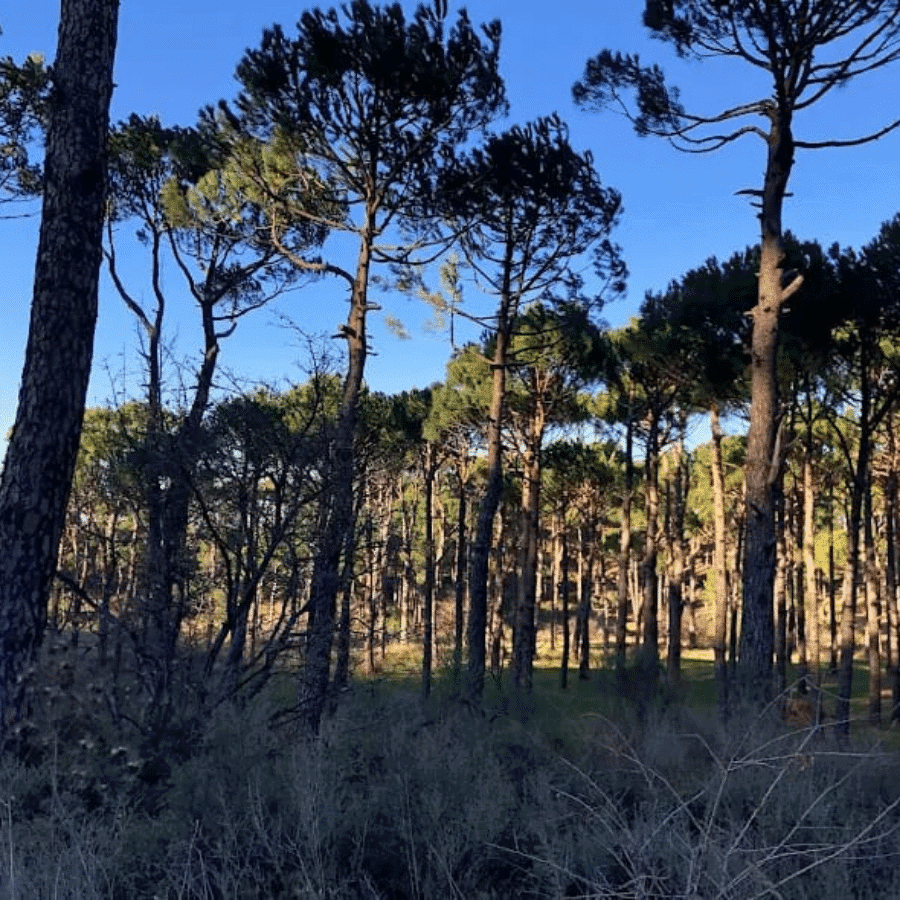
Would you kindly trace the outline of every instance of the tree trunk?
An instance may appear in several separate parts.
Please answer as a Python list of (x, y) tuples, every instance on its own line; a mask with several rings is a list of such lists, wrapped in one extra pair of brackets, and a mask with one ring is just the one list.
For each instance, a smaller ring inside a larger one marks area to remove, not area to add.
[(722, 449), (722, 437), (718, 407), (710, 408), (710, 423), (712, 438), (711, 470), (714, 514), (714, 549), (715, 599), (714, 656), (714, 673), (717, 690), (717, 698), (720, 712), (724, 713), (728, 706), (728, 674), (726, 652), (729, 600), (729, 587), (727, 563), (724, 480)]
[(460, 461), (457, 530), (456, 565), (454, 596), (454, 678), (458, 689), (462, 666), (464, 619), (464, 606), (466, 586), (467, 540), (467, 504), (466, 481), (462, 471), (463, 463)]
[(118, 11), (118, 0), (62, 0), (56, 61), (53, 66), (53, 96), (46, 140), (45, 183), (30, 324), (16, 417), (0, 481), (0, 728), (4, 733), (26, 713), (26, 678), (44, 632), (49, 594), (76, 461), (93, 352), (106, 184), (106, 145)]
[(627, 624), (629, 599), (628, 581), (631, 557), (631, 511), (634, 475), (633, 454), (633, 421), (629, 410), (626, 426), (624, 482), (622, 492), (621, 525), (618, 565), (617, 600), (616, 611), (616, 637), (615, 660), (616, 669), (620, 671), (624, 669), (626, 658)]
[(787, 682), (789, 656), (787, 595), (789, 584), (787, 561), (787, 532), (785, 510), (786, 501), (783, 492), (779, 490), (775, 499), (776, 515), (776, 559), (775, 578), (773, 586), (776, 612), (775, 627), (776, 691), (779, 695), (785, 690)]
[(762, 232), (757, 304), (752, 313), (750, 376), (751, 401), (745, 472), (746, 496), (746, 541), (743, 574), (743, 609), (739, 662), (741, 686), (747, 697), (756, 702), (766, 702), (771, 695), (774, 640), (773, 597), (775, 566), (775, 526), (773, 493), (781, 466), (780, 449), (776, 444), (779, 411), (778, 406), (776, 364), (780, 312), (785, 301), (800, 285), (799, 277), (786, 289), (782, 286), (782, 206), (793, 162), (794, 151), (789, 110), (775, 106), (771, 112), (768, 154), (762, 199), (761, 228)]
[(487, 431), (487, 483), (479, 508), (471, 554), (469, 581), (469, 616), (467, 632), (468, 653), (466, 690), (468, 701), (479, 706), (483, 695), (485, 672), (488, 575), (494, 519), (501, 500), (503, 483), (502, 434), (502, 422), (506, 389), (506, 372), (514, 311), (511, 297), (507, 291), (501, 298), (494, 359), (492, 364), (493, 372), (492, 391)]
[(821, 630), (815, 568), (815, 500), (812, 458), (813, 451), (811, 423), (808, 423), (808, 432), (803, 464), (803, 567), (805, 582), (805, 601), (807, 608), (805, 620), (809, 646), (809, 665), (806, 678), (811, 697), (816, 723), (821, 719), (820, 669), (821, 665)]
[(424, 466), (424, 522), (425, 536), (424, 583), (422, 688), (423, 698), (427, 700), (431, 692), (432, 669), (435, 556), (433, 519), (434, 508), (435, 446), (430, 442), (426, 444)]
[(539, 520), (541, 465), (541, 448), (545, 425), (545, 415), (541, 399), (536, 396), (533, 400), (534, 407), (529, 425), (528, 443), (524, 463), (524, 479), (521, 512), (522, 516), (522, 531), (520, 538), (522, 545), (517, 608), (514, 638), (514, 682), (518, 689), (528, 691), (532, 689), (534, 655), (536, 635), (536, 621), (537, 574), (539, 559)]
[(851, 464), (852, 490), (848, 528), (848, 557), (845, 578), (849, 580), (849, 584), (845, 582), (843, 594), (844, 600), (841, 619), (840, 654), (838, 681), (837, 718), (840, 728), (845, 734), (849, 732), (850, 700), (852, 689), (853, 663), (860, 563), (860, 535), (864, 502), (868, 487), (868, 471), (871, 438), (870, 429), (871, 401), (868, 370), (863, 359), (860, 375), (859, 439), (855, 463), (848, 459)]
[(648, 425), (646, 452), (646, 516), (645, 547), (641, 564), (643, 587), (643, 638), (641, 652), (641, 666), (650, 685), (656, 685), (659, 673), (658, 576), (657, 572), (659, 495), (658, 481), (659, 449), (658, 417), (653, 415)]
[(865, 559), (865, 587), (867, 610), (867, 651), (869, 667), (869, 681), (868, 714), (870, 724), (880, 727), (882, 722), (881, 690), (882, 686), (881, 667), (881, 642), (880, 638), (881, 616), (881, 607), (878, 580), (875, 573), (877, 567), (873, 526), (872, 494), (871, 483), (866, 488), (864, 503), (865, 509), (863, 519)]
[(580, 583), (578, 619), (579, 630), (577, 641), (579, 655), (579, 678), (586, 681), (589, 677), (590, 667), (590, 625), (592, 609), (592, 598), (594, 563), (596, 536), (596, 520), (592, 509), (587, 519), (587, 524), (581, 527), (580, 558), (582, 562)]
[(570, 628), (569, 613), (570, 583), (569, 578), (570, 560), (568, 538), (564, 515), (562, 519), (561, 544), (561, 579), (559, 587), (561, 596), (562, 633), (561, 682), (561, 688), (566, 690), (568, 682), (568, 673), (570, 646)]
[(669, 518), (670, 551), (671, 565), (668, 589), (668, 607), (669, 611), (667, 672), (670, 687), (675, 688), (679, 685), (681, 670), (681, 638), (684, 603), (683, 589), (685, 566), (685, 544), (684, 535), (685, 513), (689, 476), (687, 469), (687, 457), (684, 451), (684, 439), (687, 421), (686, 414), (682, 411), (680, 415), (680, 434), (674, 461), (675, 469), (671, 494), (671, 512)]
[(343, 331), (348, 347), (348, 367), (334, 437), (323, 526), (313, 565), (311, 592), (311, 620), (298, 696), (303, 725), (312, 733), (318, 732), (327, 699), (331, 653), (335, 630), (336, 604), (341, 582), (341, 557), (346, 535), (354, 525), (354, 479), (355, 469), (354, 446), (367, 350), (366, 323), (368, 309), (367, 294), (375, 213), (370, 209), (361, 245), (351, 297), (348, 321)]
[(900, 719), (900, 611), (897, 600), (897, 572), (898, 556), (897, 552), (898, 530), (897, 526), (898, 510), (898, 478), (896, 468), (896, 443), (893, 430), (893, 416), (888, 417), (888, 443), (889, 467), (885, 487), (886, 551), (885, 581), (886, 603), (889, 622), (888, 643), (893, 645), (889, 670), (892, 695), (890, 719), (891, 723)]

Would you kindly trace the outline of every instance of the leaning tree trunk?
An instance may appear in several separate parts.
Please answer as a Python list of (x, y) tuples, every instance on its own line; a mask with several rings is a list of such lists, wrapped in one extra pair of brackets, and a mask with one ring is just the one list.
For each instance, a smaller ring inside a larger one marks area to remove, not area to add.
[(776, 560), (775, 547), (774, 490), (780, 468), (780, 449), (776, 445), (778, 410), (776, 363), (780, 314), (785, 301), (800, 287), (801, 279), (797, 277), (786, 289), (782, 284), (782, 207), (793, 162), (794, 151), (789, 110), (774, 106), (771, 112), (768, 155), (762, 199), (762, 234), (757, 306), (753, 309), (750, 368), (751, 399), (745, 473), (746, 489), (746, 541), (743, 574), (743, 599), (739, 670), (742, 688), (749, 699), (759, 702), (768, 699), (771, 693), (774, 640), (773, 593)]
[(4, 731), (23, 716), (25, 703), (25, 676), (34, 659), (45, 625), (48, 599), (76, 460), (92, 360), (106, 186), (106, 145), (118, 11), (118, 0), (62, 0), (56, 61), (53, 66), (53, 91), (46, 143), (44, 194), (30, 325), (15, 424), (6, 455), (0, 487), (0, 727)]

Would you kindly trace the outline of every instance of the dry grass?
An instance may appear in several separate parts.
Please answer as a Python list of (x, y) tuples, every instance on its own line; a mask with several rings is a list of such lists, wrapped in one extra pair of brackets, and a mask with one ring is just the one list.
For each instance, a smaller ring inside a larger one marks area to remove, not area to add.
[[(492, 683), (483, 716), (453, 702), (441, 689), (427, 706), (420, 703), (416, 678), (357, 682), (315, 740), (300, 737), (292, 726), (271, 726), (274, 696), (250, 706), (221, 706), (212, 716), (183, 708), (180, 727), (155, 743), (115, 732), (104, 719), (102, 698), (75, 675), (31, 742), (36, 750), (24, 761), (3, 760), (0, 770), (0, 897), (20, 900), (69, 898), (278, 899), (287, 898), (442, 898), (631, 898), (839, 900), (900, 897), (900, 761), (874, 746), (840, 747), (828, 727), (785, 727), (778, 708), (725, 723), (696, 704), (654, 705), (639, 715), (614, 695), (610, 680), (574, 681), (560, 693), (555, 670), (539, 671), (534, 698), (518, 705)], [(77, 722), (63, 712), (78, 708)]]

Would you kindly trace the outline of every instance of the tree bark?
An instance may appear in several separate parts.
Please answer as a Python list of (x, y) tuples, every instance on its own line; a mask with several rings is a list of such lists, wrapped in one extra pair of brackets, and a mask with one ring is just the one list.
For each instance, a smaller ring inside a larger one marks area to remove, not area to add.
[(0, 482), (0, 727), (4, 732), (25, 714), (25, 681), (44, 632), (50, 588), (76, 460), (92, 360), (106, 188), (106, 147), (119, 0), (62, 0), (57, 55), (53, 68), (53, 93), (46, 143), (45, 184), (30, 325), (16, 418)]
[(346, 535), (354, 527), (354, 485), (355, 463), (354, 447), (367, 351), (366, 322), (369, 307), (367, 297), (372, 246), (375, 232), (375, 209), (370, 209), (362, 235), (356, 273), (351, 293), (348, 320), (342, 331), (348, 346), (348, 368), (334, 438), (323, 527), (313, 566), (311, 593), (311, 620), (298, 696), (303, 725), (312, 733), (318, 732), (327, 699), (332, 645), (334, 638), (337, 599), (341, 584), (341, 557)]
[(479, 507), (471, 553), (469, 580), (469, 616), (467, 630), (467, 698), (473, 705), (480, 705), (483, 696), (486, 656), (487, 600), (488, 576), (494, 519), (501, 500), (503, 483), (502, 422), (506, 390), (507, 367), (514, 307), (513, 299), (507, 289), (502, 295), (499, 309), (495, 351), (492, 366), (493, 370), (492, 391), (487, 430), (487, 484)]
[(626, 660), (627, 624), (629, 599), (628, 583), (631, 557), (631, 511), (634, 475), (633, 452), (633, 421), (630, 409), (626, 423), (624, 473), (624, 481), (622, 491), (621, 526), (618, 562), (615, 663), (617, 671), (623, 671)]
[(757, 304), (752, 312), (752, 330), (750, 375), (751, 399), (745, 474), (746, 490), (746, 539), (743, 575), (743, 608), (739, 662), (741, 686), (749, 700), (764, 702), (771, 696), (774, 641), (773, 597), (776, 556), (774, 490), (781, 466), (780, 449), (776, 444), (779, 417), (776, 366), (780, 312), (785, 301), (801, 284), (798, 276), (786, 290), (782, 284), (782, 206), (793, 163), (794, 150), (789, 109), (775, 105), (770, 113), (769, 147), (763, 191), (761, 220), (762, 232)]
[(675, 470), (671, 487), (671, 493), (669, 541), (671, 566), (667, 593), (669, 611), (667, 673), (670, 688), (677, 688), (681, 673), (681, 643), (684, 601), (685, 543), (684, 535), (685, 513), (689, 480), (684, 443), (687, 421), (687, 415), (681, 411), (680, 433), (674, 461)]
[(431, 694), (432, 671), (435, 556), (434, 530), (433, 526), (434, 512), (435, 446), (429, 441), (425, 446), (424, 471), (424, 522), (425, 534), (423, 635), (422, 690), (423, 698), (427, 700)]
[(645, 467), (646, 477), (645, 485), (646, 523), (644, 553), (641, 562), (643, 589), (643, 638), (641, 652), (641, 666), (650, 685), (655, 686), (659, 676), (659, 659), (658, 584), (659, 580), (657, 571), (659, 498), (658, 473), (659, 467), (659, 424), (657, 415), (652, 415), (648, 424)]
[(872, 489), (871, 481), (867, 486), (864, 499), (864, 511), (865, 587), (867, 610), (867, 651), (869, 667), (869, 683), (868, 712), (870, 724), (880, 728), (882, 721), (881, 690), (882, 686), (881, 665), (881, 641), (880, 637), (881, 619), (881, 606), (879, 588), (876, 572), (877, 565), (873, 527)]
[(806, 677), (811, 696), (816, 724), (821, 720), (820, 668), (821, 664), (821, 630), (815, 568), (815, 494), (812, 459), (812, 426), (810, 421), (808, 425), (807, 441), (803, 464), (803, 566), (805, 582), (805, 600), (807, 611), (805, 619), (809, 646), (809, 668)]
[(541, 473), (541, 448), (545, 427), (546, 416), (543, 400), (535, 390), (529, 425), (524, 465), (524, 479), (521, 509), (522, 518), (521, 557), (517, 610), (514, 637), (514, 682), (518, 689), (528, 691), (532, 689), (536, 623), (537, 574), (539, 558), (539, 520)]
[(725, 503), (722, 449), (722, 437), (718, 407), (710, 408), (710, 423), (712, 438), (711, 468), (714, 518), (714, 562), (715, 586), (714, 671), (719, 709), (723, 714), (728, 708), (728, 673), (726, 653), (729, 601), (729, 590), (725, 520)]

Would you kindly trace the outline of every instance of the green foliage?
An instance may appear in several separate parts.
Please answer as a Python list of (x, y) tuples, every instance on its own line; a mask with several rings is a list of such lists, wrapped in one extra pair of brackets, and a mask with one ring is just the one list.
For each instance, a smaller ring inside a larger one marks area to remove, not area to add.
[(557, 291), (564, 291), (563, 300), (588, 301), (579, 296), (580, 280), (571, 272), (575, 259), (592, 249), (598, 272), (606, 281), (609, 294), (623, 291), (626, 268), (609, 236), (621, 213), (621, 195), (600, 183), (590, 152), (578, 153), (569, 144), (567, 126), (555, 115), (488, 137), (483, 145), (457, 157), (443, 175), (443, 194), (452, 228), (461, 234), (460, 246), (467, 262), (491, 292), (499, 297), (514, 296), (513, 316), (528, 299), (558, 300)]
[(32, 54), (22, 63), (17, 63), (10, 57), (0, 57), (0, 201), (26, 197), (39, 193), (42, 185), (41, 167), (30, 160), (30, 152), (45, 128), (50, 88), (50, 74), (40, 54)]
[[(381, 219), (377, 232), (395, 216), (408, 224), (429, 213), (434, 204), (433, 181), (444, 157), (506, 108), (503, 84), (497, 70), (500, 36), (498, 21), (483, 27), (483, 39), (474, 30), (465, 12), (459, 12), (456, 23), (447, 30), (443, 11), (433, 5), (419, 4), (409, 22), (399, 3), (376, 7), (365, 0), (355, 0), (338, 10), (309, 10), (300, 17), (295, 38), (288, 37), (278, 24), (265, 32), (260, 48), (248, 51), (236, 72), (244, 90), (236, 102), (237, 116), (224, 105), (222, 111), (234, 126), (266, 143), (285, 148), (293, 162), (282, 166), (278, 178), (312, 172), (320, 185), (328, 185), (334, 200), (352, 204), (364, 199), (369, 214), (377, 208)], [(351, 227), (347, 221), (331, 218), (333, 227)]]

